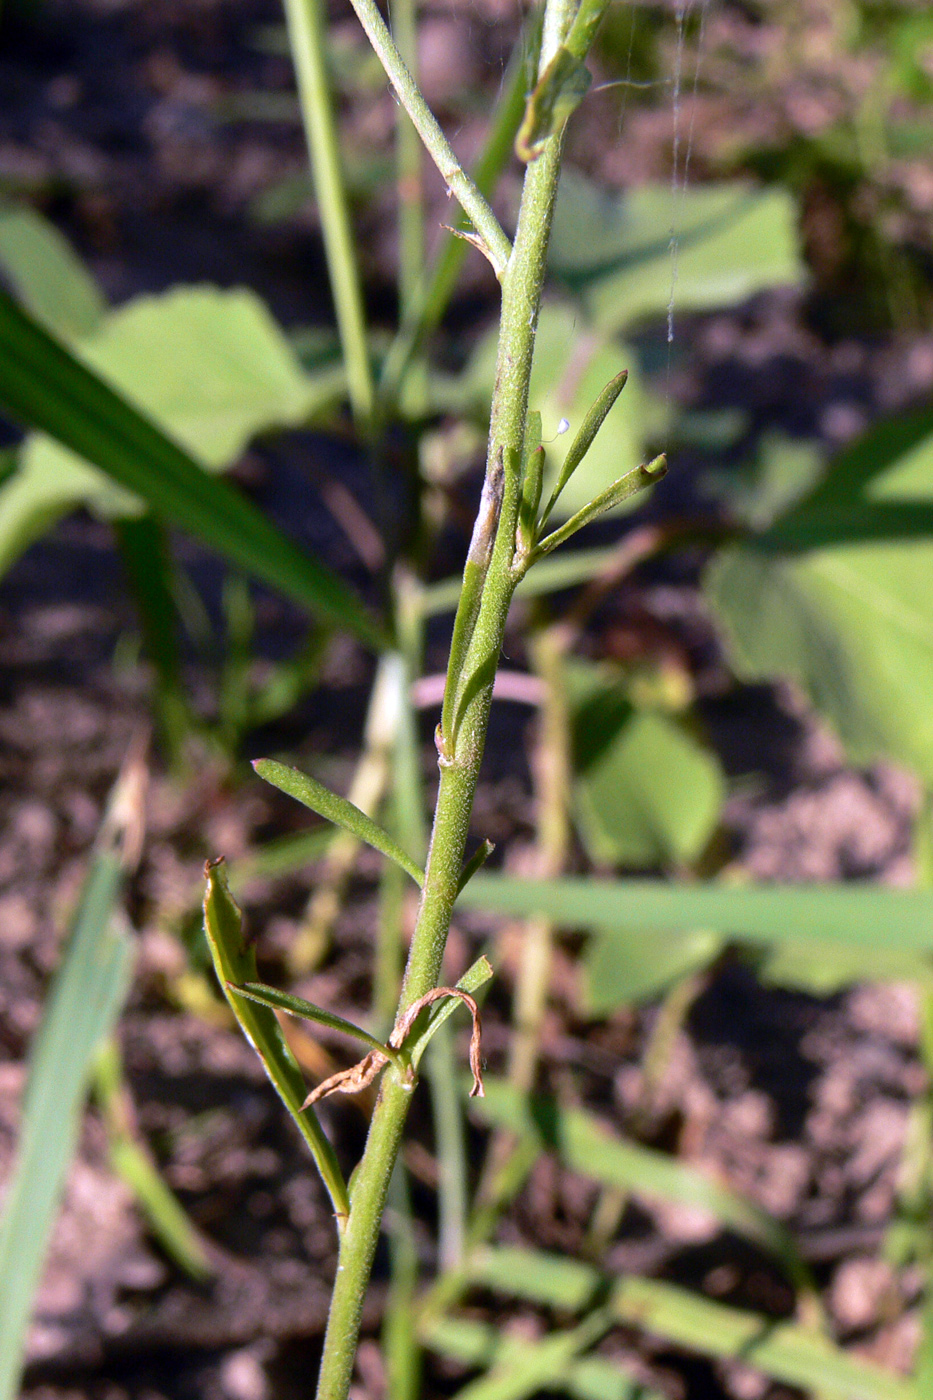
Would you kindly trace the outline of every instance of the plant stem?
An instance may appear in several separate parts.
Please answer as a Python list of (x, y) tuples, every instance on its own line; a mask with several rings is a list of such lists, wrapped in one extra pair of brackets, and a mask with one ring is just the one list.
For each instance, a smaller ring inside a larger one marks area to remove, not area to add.
[[(400, 398), (409, 367), (427, 335), (439, 325), (453, 294), (461, 267), (468, 251), (468, 244), (450, 229), (445, 235), (432, 269), (417, 298), (407, 309), (384, 361), (378, 388), (378, 395), (384, 415)], [(526, 57), (520, 44), (511, 61), (504, 83), (504, 90), (485, 146), (470, 174), (481, 194), (490, 197), (509, 159), (525, 108)], [(461, 233), (469, 228), (465, 215), (461, 215), (454, 227)]]
[[(458, 890), (472, 805), (485, 741), (494, 679), (516, 575), (513, 565), (521, 490), (520, 473), (534, 341), (560, 163), (560, 140), (554, 137), (526, 173), (514, 247), (504, 269), (497, 379), (491, 417), (484, 496), (498, 505), (498, 519), (488, 521), (491, 547), (479, 609), (465, 661), (466, 677), (451, 677), (461, 696), (456, 736), (444, 736), (439, 791), (423, 892), (400, 1001), (400, 1012), (438, 984), (452, 911)], [(402, 1084), (390, 1066), (384, 1075), (365, 1150), (354, 1177), (349, 1215), (340, 1243), (338, 1266), (324, 1347), (318, 1391), (318, 1400), (346, 1400), (351, 1380), (364, 1295), (372, 1267), (386, 1195), (411, 1097), (411, 1085)]]
[(452, 194), (456, 197), (472, 222), (498, 278), (502, 280), (511, 252), (509, 241), (487, 202), (461, 165), (400, 54), (374, 0), (351, 0), (358, 18), (380, 60), (401, 104), (409, 115), (426, 149), (438, 168)]
[[(411, 119), (402, 107), (398, 109), (396, 125), (396, 158), (398, 205), (398, 265), (400, 316), (403, 321), (409, 316), (420, 294), (424, 265), (424, 223), (421, 163), (423, 158), (421, 142)], [(391, 7), (392, 32), (402, 59), (417, 81), (417, 46), (415, 0), (392, 0)]]
[(339, 144), (325, 59), (326, 47), (322, 0), (284, 0), (286, 18), (326, 255), (353, 413), (359, 427), (367, 428), (373, 416), (374, 390), (368, 349), (362, 293), (339, 156)]

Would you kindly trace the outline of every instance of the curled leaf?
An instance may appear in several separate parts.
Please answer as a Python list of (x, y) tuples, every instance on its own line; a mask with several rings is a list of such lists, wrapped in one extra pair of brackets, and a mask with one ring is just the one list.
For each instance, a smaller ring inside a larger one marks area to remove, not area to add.
[[(413, 1002), (399, 1018), (388, 1040), (388, 1047), (394, 1050), (401, 1050), (421, 1011), (442, 997), (453, 997), (462, 1000), (470, 1010), (473, 1024), (469, 1053), (470, 1066), (473, 1076), (473, 1085), (470, 1092), (470, 1097), (483, 1097), (484, 1091), (481, 1062), (481, 1019), (476, 1000), (466, 991), (457, 987), (438, 987)], [(335, 1092), (354, 1094), (368, 1087), (390, 1059), (382, 1050), (374, 1049), (355, 1065), (338, 1072), (320, 1083), (306, 1098), (303, 1107), (307, 1107)]]

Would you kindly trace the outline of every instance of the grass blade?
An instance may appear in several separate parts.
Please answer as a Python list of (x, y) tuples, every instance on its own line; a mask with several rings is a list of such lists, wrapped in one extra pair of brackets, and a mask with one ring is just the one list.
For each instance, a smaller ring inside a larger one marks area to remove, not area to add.
[(498, 1359), (487, 1374), (464, 1387), (457, 1394), (457, 1400), (523, 1400), (553, 1388), (555, 1379), (565, 1375), (574, 1359), (610, 1328), (611, 1318), (605, 1308), (593, 1313), (572, 1330), (554, 1332), (535, 1343), (522, 1345)]
[(545, 915), (563, 927), (620, 930), (638, 929), (642, 933), (709, 927), (730, 938), (760, 944), (780, 943), (791, 936), (795, 942), (919, 952), (933, 949), (933, 891), (884, 888), (858, 884), (787, 885), (732, 887), (713, 883), (682, 885), (645, 880), (615, 881), (584, 878), (529, 880), (479, 873), (459, 896), (462, 906), (517, 916)]
[(629, 1278), (617, 1285), (610, 1304), (618, 1320), (695, 1352), (740, 1360), (770, 1377), (818, 1394), (824, 1400), (921, 1400), (914, 1384), (883, 1370), (862, 1357), (848, 1356), (824, 1337), (793, 1323), (782, 1322), (721, 1305), (655, 1279)]
[[(505, 1360), (538, 1343), (509, 1336), (491, 1325), (472, 1320), (443, 1316), (429, 1321), (421, 1330), (423, 1340), (430, 1349), (465, 1365), (487, 1367)], [(546, 1390), (569, 1394), (577, 1400), (666, 1400), (660, 1393), (648, 1388), (636, 1377), (627, 1373), (623, 1365), (597, 1356), (587, 1356), (570, 1362), (560, 1374), (554, 1372), (546, 1381)]]
[(7, 1191), (0, 1233), (0, 1400), (14, 1400), (18, 1393), (25, 1334), (50, 1235), (77, 1138), (86, 1089), (99, 1045), (114, 1024), (129, 984), (132, 955), (131, 939), (113, 918), (122, 882), (121, 858), (114, 850), (103, 850), (96, 856), (82, 892), (64, 959), (59, 967), (32, 1052), (22, 1112), (22, 1126), (15, 1168)]
[(580, 1313), (590, 1304), (601, 1281), (600, 1273), (589, 1265), (567, 1257), (519, 1247), (499, 1246), (479, 1249), (470, 1254), (469, 1275), (472, 1283), (544, 1306), (572, 1313)]
[(312, 613), (353, 633), (366, 645), (379, 651), (386, 640), (350, 587), (285, 536), (230, 483), (210, 475), (26, 313), (0, 287), (0, 403), (20, 424), (43, 430), (145, 499), (162, 518), (188, 531), (259, 578), (307, 607)]
[(348, 831), (397, 863), (421, 887), (424, 882), (424, 873), (387, 831), (352, 803), (332, 792), (314, 779), (298, 770), (270, 759), (261, 759), (253, 761), (253, 767), (260, 777), (313, 811)]
[(242, 930), (240, 912), (229, 891), (223, 858), (207, 865), (204, 910), (205, 931), (219, 981), (238, 1023), (259, 1056), (272, 1083), (308, 1144), (341, 1223), (350, 1211), (347, 1190), (333, 1149), (324, 1134), (313, 1108), (301, 1109), (307, 1092), (300, 1069), (285, 1041), (274, 1012), (268, 1006), (259, 1006), (231, 992), (228, 984), (257, 981), (255, 950), (247, 946)]
[(101, 1112), (108, 1140), (110, 1162), (115, 1174), (125, 1182), (133, 1193), (153, 1235), (165, 1252), (190, 1277), (201, 1281), (213, 1272), (200, 1234), (136, 1137), (128, 1089), (124, 1078), (122, 1060), (116, 1040), (112, 1037), (98, 1054), (94, 1072), (94, 1095)]
[(809, 1271), (787, 1229), (743, 1196), (718, 1183), (708, 1175), (657, 1150), (613, 1136), (599, 1120), (582, 1110), (562, 1109), (550, 1099), (530, 1099), (502, 1079), (487, 1081), (485, 1099), (477, 1103), (477, 1115), (496, 1126), (534, 1136), (544, 1148), (552, 1148), (568, 1168), (603, 1184), (649, 1200), (662, 1200), (705, 1210), (725, 1228), (761, 1246), (781, 1261), (791, 1281), (800, 1289), (814, 1290)]

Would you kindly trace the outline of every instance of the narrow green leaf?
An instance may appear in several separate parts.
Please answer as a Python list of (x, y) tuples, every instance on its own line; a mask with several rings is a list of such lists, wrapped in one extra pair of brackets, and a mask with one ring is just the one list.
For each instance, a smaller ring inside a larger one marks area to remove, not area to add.
[(205, 871), (204, 927), (218, 979), (240, 1027), (260, 1058), (268, 1076), (308, 1145), (330, 1196), (339, 1222), (349, 1214), (349, 1200), (345, 1183), (333, 1149), (324, 1134), (313, 1108), (302, 1108), (307, 1091), (300, 1069), (286, 1043), (274, 1012), (266, 1006), (259, 1006), (233, 993), (229, 985), (257, 981), (255, 949), (248, 946), (243, 935), (240, 912), (229, 891), (223, 858), (208, 864)]
[(399, 1063), (398, 1052), (383, 1043), (358, 1026), (295, 995), (280, 991), (266, 984), (256, 982), (228, 983), (229, 990), (239, 996), (271, 1008), (285, 1011), (350, 1036), (368, 1045), (370, 1049), (379, 1051), (388, 1059)]
[(667, 471), (666, 458), (662, 455), (650, 462), (640, 466), (614, 483), (538, 544), (532, 556), (532, 562), (552, 551), (593, 520), (644, 489), (655, 484), (665, 476)]
[(592, 77), (584, 63), (565, 46), (560, 46), (537, 83), (528, 101), (524, 117), (515, 142), (515, 152), (520, 161), (529, 163), (537, 159), (549, 139), (561, 131), (590, 88)]
[(565, 486), (586, 455), (605, 419), (628, 380), (628, 370), (623, 370), (610, 381), (591, 407), (570, 446), (561, 468), (560, 474), (541, 517), (540, 528), (545, 526)]
[(469, 861), (464, 866), (458, 886), (458, 895), (477, 872), (481, 869), (495, 849), (495, 845), (488, 838), (483, 841)]
[(633, 1277), (618, 1284), (610, 1304), (619, 1321), (701, 1354), (737, 1359), (775, 1379), (818, 1395), (824, 1400), (921, 1400), (913, 1383), (889, 1373), (861, 1356), (848, 1356), (823, 1336), (801, 1326), (730, 1308), (659, 1281)]
[(486, 1288), (548, 1307), (574, 1313), (582, 1312), (591, 1302), (601, 1280), (599, 1272), (591, 1266), (567, 1257), (542, 1251), (510, 1246), (479, 1248), (471, 1252), (468, 1267), (470, 1281)]
[[(507, 1335), (492, 1325), (460, 1317), (442, 1316), (421, 1326), (422, 1341), (432, 1350), (464, 1365), (487, 1368), (497, 1362), (504, 1362), (537, 1343)], [(570, 1395), (576, 1400), (666, 1400), (660, 1393), (645, 1387), (639, 1378), (626, 1372), (624, 1363), (610, 1362), (599, 1356), (587, 1356), (573, 1361), (561, 1372), (553, 1374), (546, 1384), (546, 1389)]]
[(194, 1279), (206, 1279), (212, 1271), (202, 1237), (136, 1138), (128, 1088), (124, 1078), (121, 1054), (116, 1039), (111, 1036), (96, 1057), (93, 1090), (95, 1099), (100, 1109), (108, 1142), (110, 1163), (116, 1175), (129, 1186), (156, 1240), (181, 1269)]
[(528, 413), (523, 451), (522, 482), (522, 496), (519, 515), (519, 525), (522, 540), (528, 550), (532, 547), (535, 539), (537, 515), (541, 497), (545, 456), (542, 440), (542, 421), (540, 412), (533, 410)]
[(0, 287), (0, 403), (19, 423), (42, 430), (147, 501), (162, 518), (187, 530), (265, 582), (277, 588), (328, 621), (349, 630), (367, 645), (379, 650), (386, 641), (356, 596), (342, 581), (275, 528), (235, 487), (206, 473), (196, 462), (31, 318)]
[[(568, 478), (550, 519), (563, 521), (581, 509), (618, 479), (620, 465), (645, 461), (647, 440), (660, 410), (641, 380), (639, 352), (586, 326), (581, 334), (579, 302), (559, 299), (543, 305), (537, 323), (534, 364), (529, 391), (529, 406), (541, 414), (549, 438), (563, 417), (576, 426), (583, 423), (624, 364), (629, 364), (629, 376), (625, 389), (625, 412), (610, 413), (587, 449), (585, 461)], [(491, 331), (478, 341), (460, 381), (461, 399), (485, 416), (494, 390), (496, 370), (496, 335)], [(572, 440), (548, 443), (543, 476), (542, 499), (547, 502), (561, 473), (563, 462)], [(631, 501), (615, 507), (618, 514), (633, 509)]]
[(78, 1134), (86, 1090), (98, 1048), (115, 1021), (129, 986), (133, 944), (114, 916), (122, 881), (120, 857), (110, 849), (97, 854), (84, 886), (64, 958), (56, 974), (37, 1037), (32, 1048), (15, 1166), (5, 1194), (0, 1234), (0, 1400), (15, 1400), (19, 1387), (26, 1330), (49, 1239)]
[(338, 796), (309, 776), (291, 767), (270, 759), (261, 759), (253, 761), (253, 767), (259, 776), (303, 805), (354, 835), (394, 861), (421, 887), (424, 882), (424, 872), (407, 854), (388, 832), (348, 800)]
[(256, 847), (236, 863), (236, 868), (229, 872), (231, 885), (235, 892), (242, 891), (253, 879), (273, 879), (290, 875), (325, 856), (334, 837), (329, 827), (316, 827), (312, 829), (283, 835)]
[(153, 1235), (169, 1257), (187, 1274), (194, 1279), (207, 1279), (212, 1271), (199, 1234), (178, 1200), (139, 1145), (126, 1135), (111, 1141), (109, 1149), (110, 1161), (114, 1171), (132, 1191)]
[(574, 1359), (610, 1328), (611, 1320), (605, 1308), (593, 1313), (572, 1330), (554, 1332), (531, 1344), (527, 1343), (503, 1353), (486, 1375), (470, 1383), (457, 1392), (457, 1400), (525, 1400), (553, 1387), (555, 1381), (567, 1375)]
[[(575, 587), (588, 582), (613, 563), (619, 552), (618, 545), (563, 553), (557, 558), (548, 557), (536, 562), (534, 570), (527, 572), (518, 585), (515, 596), (527, 599)], [(462, 584), (461, 578), (456, 576), (425, 587), (420, 600), (423, 617), (436, 616), (456, 609)]]
[(579, 928), (662, 930), (711, 928), (730, 938), (764, 944), (779, 943), (787, 936), (799, 941), (916, 952), (933, 950), (933, 891), (886, 888), (859, 884), (734, 887), (713, 883), (679, 884), (645, 880), (616, 881), (576, 877), (537, 881), (479, 873), (461, 895), (464, 906), (520, 916), (543, 914), (562, 927)]
[[(669, 302), (670, 217), (670, 185), (641, 185), (618, 196), (573, 171), (565, 169), (562, 175), (549, 254), (550, 268), (583, 300), (592, 320), (605, 332), (619, 332), (648, 317), (664, 317)], [(679, 194), (677, 223), (678, 247), (677, 305), (681, 312), (733, 305), (770, 286), (799, 284), (805, 272), (799, 249), (799, 209), (790, 190), (774, 185), (760, 190), (734, 181), (696, 186)]]
[(476, 1113), (486, 1121), (500, 1127), (533, 1135), (543, 1147), (553, 1149), (568, 1168), (604, 1185), (618, 1188), (650, 1201), (660, 1200), (705, 1210), (724, 1227), (758, 1244), (779, 1259), (796, 1287), (812, 1290), (811, 1276), (789, 1232), (780, 1223), (738, 1193), (712, 1179), (709, 1175), (654, 1149), (615, 1137), (601, 1122), (583, 1110), (560, 1109), (552, 1100), (529, 1099), (504, 1080), (486, 1080), (486, 1098), (477, 1101)]

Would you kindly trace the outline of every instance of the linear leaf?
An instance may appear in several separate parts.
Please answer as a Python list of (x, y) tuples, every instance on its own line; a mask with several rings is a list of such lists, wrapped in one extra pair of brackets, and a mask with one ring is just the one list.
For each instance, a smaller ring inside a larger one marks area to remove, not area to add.
[(556, 482), (541, 519), (541, 528), (545, 525), (568, 481), (583, 460), (605, 419), (628, 380), (628, 370), (623, 370), (608, 383), (588, 412), (568, 450)]
[(154, 1236), (171, 1259), (192, 1278), (201, 1279), (209, 1277), (212, 1271), (199, 1234), (177, 1198), (141, 1147), (128, 1136), (121, 1136), (111, 1141), (109, 1148), (110, 1162), (114, 1171), (133, 1192)]
[(570, 877), (554, 880), (528, 880), (482, 873), (477, 874), (459, 897), (463, 906), (519, 916), (543, 914), (562, 926), (620, 930), (661, 931), (709, 927), (731, 938), (765, 944), (780, 943), (783, 939), (904, 951), (933, 950), (933, 891), (894, 889), (854, 884), (790, 885), (731, 887), (715, 883), (682, 885), (643, 880), (619, 881)]
[(31, 1056), (16, 1163), (6, 1194), (0, 1233), (0, 1400), (13, 1400), (18, 1393), (25, 1334), (50, 1235), (77, 1138), (85, 1094), (97, 1050), (116, 1019), (129, 984), (133, 953), (129, 937), (113, 918), (122, 881), (120, 857), (108, 849), (97, 854), (84, 886), (65, 955), (57, 972)]
[(551, 1100), (529, 1099), (504, 1080), (486, 1080), (486, 1096), (476, 1107), (477, 1115), (497, 1126), (533, 1135), (545, 1148), (552, 1148), (567, 1167), (591, 1179), (653, 1201), (662, 1200), (705, 1210), (723, 1226), (763, 1247), (781, 1261), (796, 1287), (812, 1288), (809, 1272), (786, 1228), (740, 1194), (729, 1189), (706, 1174), (659, 1151), (614, 1136), (599, 1120), (582, 1110), (561, 1109)]
[(274, 760), (261, 759), (253, 761), (253, 767), (259, 776), (303, 805), (354, 835), (394, 861), (421, 887), (424, 882), (424, 873), (387, 831), (353, 804), (329, 790), (308, 775)]
[(237, 995), (265, 1006), (307, 1019), (357, 1039), (385, 1055), (388, 1060), (399, 1061), (398, 1053), (356, 1025), (297, 996), (258, 982), (247, 982), (242, 984), (228, 983), (229, 990)]
[(553, 1387), (555, 1380), (565, 1375), (574, 1359), (609, 1329), (610, 1319), (605, 1308), (591, 1314), (572, 1330), (551, 1333), (533, 1344), (520, 1346), (498, 1358), (486, 1375), (468, 1384), (457, 1393), (457, 1400), (525, 1400)]
[(350, 588), (271, 524), (240, 491), (227, 482), (210, 476), (186, 453), (30, 317), (0, 287), (0, 403), (19, 423), (42, 430), (144, 499), (163, 519), (189, 531), (271, 586), (277, 588), (323, 618), (354, 633), (365, 644), (378, 650), (385, 644), (381, 632)]
[(618, 1320), (701, 1354), (737, 1359), (773, 1378), (817, 1394), (824, 1400), (921, 1400), (914, 1384), (883, 1370), (863, 1357), (848, 1356), (824, 1337), (801, 1326), (730, 1308), (659, 1281), (633, 1277), (618, 1283), (610, 1303)]
[[(424, 1323), (420, 1329), (421, 1340), (429, 1349), (467, 1366), (488, 1368), (494, 1365), (504, 1365), (518, 1358), (530, 1348), (537, 1348), (542, 1343), (509, 1336), (494, 1326), (466, 1318), (443, 1316)], [(567, 1394), (578, 1400), (665, 1400), (660, 1393), (646, 1386), (639, 1377), (627, 1371), (625, 1364), (590, 1355), (567, 1361), (564, 1350), (565, 1365), (554, 1368), (554, 1354), (545, 1354), (553, 1369), (539, 1389)]]
[(471, 1282), (501, 1292), (549, 1307), (570, 1312), (581, 1312), (591, 1302), (601, 1277), (598, 1271), (589, 1265), (567, 1257), (542, 1251), (508, 1246), (479, 1248), (470, 1254), (468, 1269)]
[(661, 456), (648, 463), (641, 465), (612, 484), (537, 545), (532, 561), (553, 551), (586, 525), (636, 494), (661, 480), (667, 471), (666, 459)]
[(204, 902), (205, 931), (218, 979), (238, 1023), (260, 1058), (268, 1076), (307, 1142), (332, 1201), (339, 1220), (350, 1213), (347, 1190), (332, 1147), (324, 1134), (313, 1108), (301, 1108), (307, 1091), (300, 1069), (285, 1041), (274, 1012), (266, 1006), (259, 1006), (231, 992), (229, 985), (257, 981), (255, 950), (247, 945), (243, 935), (240, 912), (229, 891), (223, 858), (206, 866), (206, 888)]

